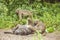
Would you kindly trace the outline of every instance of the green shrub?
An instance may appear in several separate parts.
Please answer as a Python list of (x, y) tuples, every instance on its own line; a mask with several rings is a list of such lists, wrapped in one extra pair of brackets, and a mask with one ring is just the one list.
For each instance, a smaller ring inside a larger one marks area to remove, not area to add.
[[(36, 1), (37, 0), (33, 1), (33, 3), (32, 4), (29, 4), (29, 1), (28, 0), (24, 0), (22, 1), (22, 0), (16, 0), (14, 1), (14, 0), (9, 0), (6, 2), (6, 0), (4, 0), (4, 1), (0, 0), (0, 28), (10, 28), (19, 23), (21, 24), (26, 24), (26, 21), (28, 19), (25, 18), (21, 20), (18, 19), (18, 17), (15, 12), (16, 9), (23, 9), (23, 10), (26, 9), (26, 10), (29, 10), (33, 12), (33, 19), (38, 19), (42, 21), (46, 24), (47, 29), (52, 30), (51, 28), (55, 28), (57, 29), (60, 28), (60, 25), (59, 24), (60, 24), (60, 4), (59, 3), (51, 4), (51, 3), (46, 3), (44, 2), (42, 3), (40, 1)], [(50, 28), (50, 27), (52, 27)], [(9, 2), (9, 3), (8, 3)]]

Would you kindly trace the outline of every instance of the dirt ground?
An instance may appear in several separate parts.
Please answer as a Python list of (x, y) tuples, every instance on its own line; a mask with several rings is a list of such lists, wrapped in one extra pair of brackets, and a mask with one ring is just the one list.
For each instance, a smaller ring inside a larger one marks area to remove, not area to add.
[[(19, 35), (9, 34), (4, 34), (5, 31), (9, 31), (8, 30), (4, 30), (0, 29), (0, 40), (38, 40), (38, 39), (37, 35), (32, 34), (28, 35), (22, 35), (24, 36)], [(42, 40), (60, 40), (60, 32), (57, 31), (52, 33), (47, 33), (46, 36), (42, 36)]]

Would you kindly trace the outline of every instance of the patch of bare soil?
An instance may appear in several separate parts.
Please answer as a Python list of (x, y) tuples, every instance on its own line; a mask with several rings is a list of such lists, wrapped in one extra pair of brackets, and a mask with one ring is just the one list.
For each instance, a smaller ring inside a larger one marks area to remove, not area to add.
[[(0, 28), (0, 40), (33, 40), (34, 36), (36, 40), (38, 40), (38, 39), (37, 35), (32, 34), (28, 35), (21, 36), (21, 35), (8, 34), (5, 34), (3, 33), (9, 30), (1, 30)], [(42, 36), (43, 38), (43, 40), (60, 40), (60, 32), (55, 32), (51, 33), (47, 33), (46, 36)]]

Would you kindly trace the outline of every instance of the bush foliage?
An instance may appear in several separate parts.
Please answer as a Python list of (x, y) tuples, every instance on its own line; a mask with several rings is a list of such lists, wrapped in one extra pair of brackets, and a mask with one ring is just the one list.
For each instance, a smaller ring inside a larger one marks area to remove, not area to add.
[(24, 24), (26, 23), (26, 18), (22, 19), (22, 21), (18, 19), (18, 17), (15, 12), (16, 9), (21, 9), (25, 10), (23, 9), (29, 10), (33, 12), (33, 19), (38, 19), (42, 21), (46, 24), (47, 29), (47, 31), (49, 27), (49, 31), (51, 29), (59, 29), (60, 27), (59, 23), (60, 25), (60, 3), (47, 3), (43, 1), (43, 2), (40, 0), (0, 0), (0, 28), (9, 28), (14, 27), (17, 23)]

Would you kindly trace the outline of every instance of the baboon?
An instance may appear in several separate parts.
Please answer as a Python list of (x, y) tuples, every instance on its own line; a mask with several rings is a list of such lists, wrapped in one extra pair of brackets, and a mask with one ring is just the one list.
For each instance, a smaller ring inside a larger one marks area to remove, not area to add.
[(16, 12), (18, 15), (20, 20), (24, 17), (28, 17), (32, 18), (33, 16), (32, 12), (28, 10), (21, 10), (17, 9)]
[(39, 30), (40, 30), (40, 33), (43, 34), (44, 33), (46, 28), (45, 24), (41, 21), (38, 20), (38, 19), (34, 21), (30, 18), (28, 18), (28, 23), (27, 21), (28, 25), (33, 25), (30, 27), (34, 29), (32, 30), (36, 30), (34, 31)]
[(46, 28), (44, 23), (42, 21), (36, 20), (34, 22), (34, 28), (35, 26), (36, 30), (39, 30), (42, 35), (44, 33)]
[(30, 28), (33, 26), (29, 25), (17, 25), (16, 28), (13, 29), (13, 34), (19, 35), (18, 34), (22, 35), (26, 35), (31, 34), (34, 32), (33, 28)]

